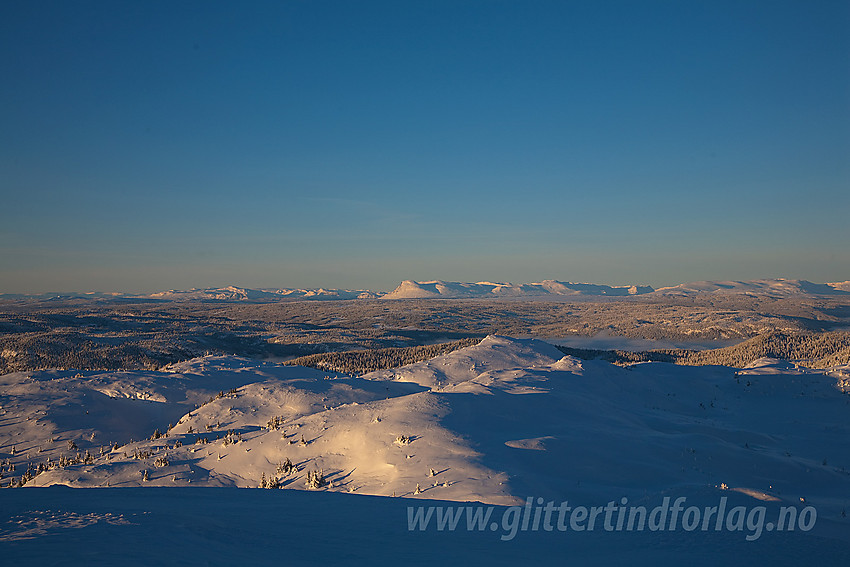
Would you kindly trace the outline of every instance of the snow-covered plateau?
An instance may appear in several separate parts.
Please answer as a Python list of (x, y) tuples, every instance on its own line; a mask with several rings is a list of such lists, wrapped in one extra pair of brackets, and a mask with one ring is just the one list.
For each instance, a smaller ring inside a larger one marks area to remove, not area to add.
[[(540, 340), (489, 336), (478, 344), (415, 364), (356, 377), (235, 357), (209, 356), (146, 372), (21, 371), (0, 377), (0, 506), (0, 557), (22, 559), (78, 560), (148, 564), (153, 561), (225, 564), (239, 557), (269, 562), (271, 558), (357, 563), (372, 560), (424, 563), (444, 559), (513, 563), (533, 556), (546, 563), (573, 557), (586, 564), (620, 562), (627, 553), (631, 563), (656, 563), (686, 552), (690, 563), (779, 561), (838, 558), (850, 552), (850, 365), (814, 370), (785, 361), (764, 358), (746, 368), (645, 363), (624, 366), (573, 358)], [(689, 506), (765, 507), (769, 519), (784, 507), (816, 514), (816, 522), (791, 531), (762, 531), (734, 521), (720, 531), (674, 529), (606, 530), (601, 506), (656, 508), (666, 499)], [(456, 528), (410, 525), (419, 505), (450, 509), (461, 505), (494, 509), (486, 530), (471, 529), (464, 519)], [(594, 531), (555, 527), (556, 512), (550, 509), (551, 531), (543, 527), (546, 504), (601, 507)], [(507, 511), (532, 518), (514, 530)]]

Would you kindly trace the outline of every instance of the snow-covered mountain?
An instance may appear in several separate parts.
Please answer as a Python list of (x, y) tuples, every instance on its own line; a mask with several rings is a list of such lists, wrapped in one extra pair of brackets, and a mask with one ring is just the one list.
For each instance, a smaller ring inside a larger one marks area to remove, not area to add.
[(744, 281), (701, 281), (654, 289), (648, 285), (613, 286), (585, 283), (575, 283), (547, 280), (537, 283), (516, 284), (483, 282), (471, 283), (405, 280), (394, 290), (382, 296), (383, 299), (472, 298), (479, 299), (516, 298), (539, 299), (550, 299), (604, 296), (609, 297), (618, 297), (650, 294), (656, 296), (696, 295), (703, 294), (743, 294), (775, 297), (801, 295), (850, 295), (850, 282), (818, 284), (806, 280), (784, 279), (763, 279)]
[(483, 282), (471, 283), (447, 282), (438, 280), (420, 282), (405, 280), (394, 290), (382, 296), (382, 299), (463, 298), (489, 299), (508, 298), (550, 298), (562, 296), (624, 296), (648, 293), (654, 290), (649, 286), (612, 286), (596, 284), (560, 282), (553, 280), (545, 280), (539, 283), (516, 284)]
[(799, 295), (850, 295), (850, 282), (846, 282), (819, 284), (805, 280), (791, 279), (764, 279), (760, 280), (738, 281), (701, 281), (656, 289), (655, 294), (666, 295), (727, 294), (737, 294), (760, 295), (777, 297)]
[(835, 290), (850, 292), (850, 280), (847, 281), (839, 282), (826, 283), (826, 285)]
[(171, 290), (147, 294), (107, 293), (99, 292), (26, 294), (0, 294), (0, 299), (15, 300), (95, 300), (99, 301), (124, 300), (249, 302), (266, 303), (297, 300), (412, 299), (503, 299), (556, 301), (583, 298), (606, 297), (627, 297), (643, 295), (666, 296), (679, 296), (707, 294), (736, 294), (759, 295), (774, 297), (824, 295), (850, 295), (850, 281), (820, 284), (805, 280), (787, 279), (764, 279), (744, 281), (700, 281), (655, 289), (647, 285), (631, 285), (613, 286), (601, 284), (565, 282), (547, 279), (537, 283), (452, 282), (439, 280), (424, 281), (404, 280), (392, 291), (387, 293), (378, 291), (319, 288), (314, 289), (292, 288), (272, 288), (254, 289), (235, 286), (182, 290)]
[(0, 299), (13, 300), (31, 300), (50, 301), (73, 300), (92, 300), (105, 301), (116, 300), (131, 301), (135, 300), (176, 301), (256, 302), (263, 303), (291, 300), (335, 300), (374, 299), (383, 294), (365, 290), (352, 290), (319, 288), (313, 289), (291, 288), (273, 288), (255, 289), (236, 286), (224, 286), (226, 287), (195, 288), (184, 290), (170, 290), (146, 294), (90, 292), (47, 293), (37, 294), (0, 294)]
[(155, 293), (145, 297), (162, 300), (181, 301), (245, 301), (268, 302), (297, 299), (306, 300), (342, 300), (376, 298), (378, 294), (365, 290), (323, 289), (325, 288), (311, 289), (279, 288), (275, 289), (252, 289), (232, 286), (221, 288), (194, 289), (185, 291), (175, 290)]

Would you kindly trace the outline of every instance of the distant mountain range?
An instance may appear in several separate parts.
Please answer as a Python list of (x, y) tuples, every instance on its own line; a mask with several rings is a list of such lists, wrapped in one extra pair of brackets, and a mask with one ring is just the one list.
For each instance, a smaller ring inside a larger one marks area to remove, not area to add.
[(655, 291), (649, 286), (612, 286), (596, 284), (563, 282), (552, 280), (545, 280), (539, 283), (518, 284), (481, 282), (475, 283), (466, 283), (435, 281), (420, 282), (405, 280), (395, 290), (382, 296), (383, 299), (440, 298), (536, 298), (558, 296), (624, 296), (645, 294)]
[(297, 289), (279, 288), (255, 289), (232, 286), (227, 287), (181, 290), (171, 290), (147, 294), (87, 292), (28, 294), (0, 294), (0, 299), (35, 299), (44, 301), (77, 300), (86, 299), (104, 301), (155, 301), (159, 302), (176, 301), (249, 302), (262, 303), (301, 300), (334, 300), (375, 299), (384, 295), (367, 290), (315, 289)]
[(669, 295), (686, 295), (704, 293), (728, 293), (778, 296), (801, 295), (850, 295), (850, 281), (820, 284), (814, 283), (806, 280), (784, 279), (765, 279), (761, 280), (739, 281), (701, 281), (670, 287), (659, 288), (655, 293)]
[(498, 299), (522, 298), (551, 299), (601, 296), (616, 297), (641, 295), (682, 296), (702, 294), (743, 294), (776, 297), (799, 295), (850, 295), (850, 281), (820, 284), (804, 280), (775, 279), (744, 281), (702, 281), (655, 289), (647, 285), (612, 286), (597, 284), (562, 282), (549, 279), (539, 283), (518, 284), (481, 282), (475, 283), (464, 283), (437, 281), (419, 282), (405, 280), (394, 290), (380, 297), (384, 299), (470, 298), (483, 299), (487, 298)]
[(850, 296), (850, 281), (820, 284), (798, 279), (763, 279), (744, 281), (702, 281), (655, 289), (647, 285), (610, 286), (601, 284), (564, 282), (553, 280), (520, 284), (487, 282), (465, 283), (461, 282), (404, 280), (391, 292), (374, 292), (369, 290), (272, 288), (254, 289), (231, 286), (216, 288), (165, 291), (149, 294), (106, 293), (100, 292), (27, 294), (0, 294), (0, 300), (31, 299), (43, 301), (85, 299), (104, 301), (192, 301), (268, 303), (281, 301), (379, 299), (390, 300), (413, 299), (498, 299), (562, 301), (572, 299), (600, 297), (661, 296), (690, 296), (710, 294), (737, 294), (772, 297), (827, 295), (834, 296)]
[(255, 301), (259, 302), (285, 300), (332, 300), (373, 299), (378, 298), (380, 294), (365, 290), (326, 289), (322, 288), (314, 289), (250, 289), (231, 286), (223, 288), (194, 289), (186, 291), (180, 291), (174, 290), (156, 293), (148, 296), (153, 299), (174, 300), (207, 300), (230, 301)]

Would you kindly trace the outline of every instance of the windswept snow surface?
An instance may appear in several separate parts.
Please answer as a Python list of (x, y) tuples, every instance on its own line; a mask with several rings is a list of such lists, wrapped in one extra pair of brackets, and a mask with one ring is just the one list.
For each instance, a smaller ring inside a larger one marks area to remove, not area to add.
[[(357, 496), (328, 492), (171, 488), (82, 489), (52, 488), (4, 491), (0, 498), (0, 549), (5, 565), (133, 566), (168, 565), (408, 565), (419, 566), (450, 565), (525, 565), (638, 566), (681, 565), (714, 567), (718, 565), (754, 566), (845, 565), (850, 546), (833, 528), (846, 529), (846, 524), (831, 523), (832, 532), (821, 526), (830, 523), (820, 518), (814, 531), (765, 532), (757, 541), (747, 541), (743, 532), (661, 531), (622, 532), (594, 531), (519, 531), (513, 539), (503, 541), (503, 528), (467, 529), (465, 518), (452, 530), (431, 528), (408, 530), (408, 509), (422, 504), (418, 499)], [(728, 491), (728, 506), (750, 506), (756, 501), (744, 494)], [(689, 502), (712, 502), (711, 494), (689, 492)], [(495, 506), (490, 517), (498, 522), (510, 509)], [(458, 503), (430, 500), (426, 504), (448, 510)], [(572, 504), (592, 504), (573, 493)]]
[[(523, 505), (528, 497), (598, 506), (625, 498), (632, 505), (656, 506), (666, 496), (716, 506), (721, 496), (748, 505), (815, 506), (819, 523), (813, 532), (766, 534), (751, 546), (786, 559), (790, 549), (843, 553), (850, 551), (850, 522), (845, 518), (850, 499), (850, 367), (813, 371), (784, 361), (762, 360), (746, 369), (677, 366), (653, 362), (621, 368), (602, 361), (579, 361), (538, 340), (491, 336), (474, 346), (410, 366), (353, 377), (230, 357), (205, 357), (152, 372), (124, 373), (29, 372), (0, 376), (0, 461), (14, 463), (16, 470), (4, 473), (3, 486), (32, 464), (72, 456), (71, 441), (92, 460), (38, 473), (25, 487), (258, 487), (264, 479), (286, 489), (312, 492), (404, 497), (409, 504), (471, 501), (500, 506)], [(642, 558), (660, 560), (677, 547), (698, 549), (744, 539), (743, 534), (679, 534), (667, 540), (657, 534), (637, 533), (615, 540), (589, 535), (575, 549), (579, 557), (600, 559), (646, 546), (662, 546)], [(405, 522), (403, 500), (361, 499), (343, 494), (315, 499), (343, 510), (362, 502), (363, 515), (378, 514), (379, 522)], [(279, 517), (303, 514), (305, 525), (321, 523), (302, 497), (279, 496), (288, 491), (258, 491), (280, 505)], [(450, 540), (448, 547), (508, 545), (495, 534), (467, 534)], [(26, 517), (25, 491), (3, 490), (0, 497)], [(104, 517), (78, 530), (117, 532), (126, 528)], [(175, 498), (189, 509), (207, 509), (202, 497), (177, 490)], [(51, 493), (64, 503), (67, 491), (34, 492), (35, 511), (49, 505)], [(402, 541), (433, 544), (450, 535), (431, 531), (417, 539), (406, 531)], [(167, 511), (167, 492), (150, 492), (164, 501), (150, 504), (162, 518), (189, 512)], [(541, 550), (558, 554), (567, 540), (556, 531)], [(111, 509), (96, 498), (90, 508), (72, 509), (79, 514), (104, 514)], [(135, 492), (121, 492), (121, 504), (139, 510)], [(306, 481), (315, 471), (324, 475), (324, 484), (308, 489)], [(224, 511), (239, 506), (233, 492), (224, 493)], [(127, 522), (148, 526), (149, 517), (124, 515)], [(201, 520), (224, 531), (229, 518)], [(171, 423), (169, 435), (151, 439), (155, 427), (163, 434)], [(258, 514), (273, 514), (273, 506), (265, 503)], [(297, 518), (282, 523), (296, 531)], [(321, 528), (322, 541), (336, 536)], [(351, 527), (366, 538), (365, 527)], [(31, 515), (20, 521), (39, 522)]]

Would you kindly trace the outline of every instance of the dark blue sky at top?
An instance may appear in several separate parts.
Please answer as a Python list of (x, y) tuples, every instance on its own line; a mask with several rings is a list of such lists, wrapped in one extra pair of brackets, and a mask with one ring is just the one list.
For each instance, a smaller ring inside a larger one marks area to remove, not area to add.
[(141, 291), (234, 284), (255, 287), (336, 287), (390, 289), (401, 279), (536, 281), (544, 279), (666, 285), (701, 279), (796, 277), (821, 281), (850, 280), (850, 7), (847, 2), (711, 2), (464, 2), (16, 2), (3, 5), (0, 31), (0, 292), (67, 290)]

